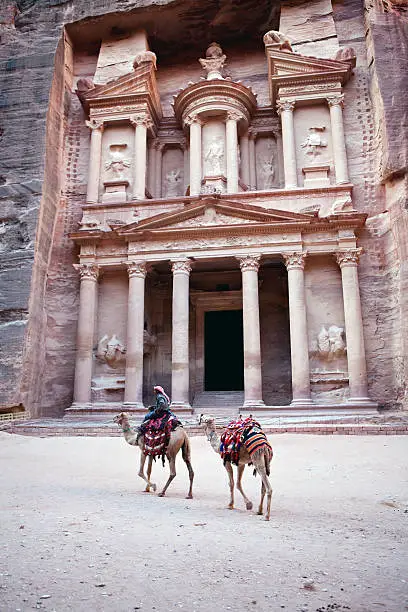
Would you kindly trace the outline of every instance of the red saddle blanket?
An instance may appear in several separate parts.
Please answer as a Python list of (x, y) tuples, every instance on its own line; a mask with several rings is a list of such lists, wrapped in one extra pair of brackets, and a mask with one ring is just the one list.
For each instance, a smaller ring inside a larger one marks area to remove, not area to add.
[(257, 451), (263, 447), (267, 446), (272, 459), (272, 448), (267, 439), (265, 434), (262, 430), (261, 425), (251, 417), (230, 422), (226, 429), (221, 436), (220, 452), (224, 462), (229, 461), (234, 464), (238, 465), (239, 456), (241, 445), (244, 444), (251, 457)]
[(144, 443), (143, 450), (144, 454), (149, 455), (154, 457), (161, 456), (164, 463), (165, 456), (171, 433), (177, 424), (180, 424), (178, 420), (173, 416), (168, 417), (166, 416), (157, 419), (148, 421), (144, 427), (145, 429), (143, 434), (144, 438)]

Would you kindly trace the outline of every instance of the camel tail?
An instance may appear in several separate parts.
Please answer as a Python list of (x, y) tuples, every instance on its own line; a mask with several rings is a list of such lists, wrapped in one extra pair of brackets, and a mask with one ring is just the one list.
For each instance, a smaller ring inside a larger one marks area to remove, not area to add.
[[(266, 474), (269, 476), (270, 474), (270, 466), (273, 455), (272, 449), (269, 445), (258, 449), (251, 455), (251, 459), (255, 462), (263, 462), (265, 467)], [(256, 475), (256, 469), (254, 469), (254, 475)]]

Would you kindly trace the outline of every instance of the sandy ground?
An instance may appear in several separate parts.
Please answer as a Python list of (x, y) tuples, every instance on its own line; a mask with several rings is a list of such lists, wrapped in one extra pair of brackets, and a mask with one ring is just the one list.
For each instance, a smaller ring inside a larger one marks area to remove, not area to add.
[[(231, 611), (312, 612), (344, 611), (361, 612), (402, 612), (408, 609), (408, 497), (406, 460), (408, 438), (403, 436), (330, 436), (278, 435), (272, 439), (275, 455), (272, 465), (273, 496), (271, 522), (266, 522), (252, 511), (246, 511), (238, 492), (235, 511), (227, 510), (228, 490), (225, 469), (205, 438), (192, 438), (192, 457), (196, 475), (194, 500), (183, 499), (188, 489), (187, 471), (180, 457), (178, 474), (165, 499), (143, 492), (143, 483), (137, 476), (139, 450), (126, 444), (123, 438), (31, 438), (0, 433), (0, 612), (33, 610), (120, 612), (184, 610), (190, 612)], [(243, 484), (254, 503), (258, 500), (260, 482), (248, 468)], [(167, 478), (167, 469), (155, 464), (154, 479), (160, 486)]]

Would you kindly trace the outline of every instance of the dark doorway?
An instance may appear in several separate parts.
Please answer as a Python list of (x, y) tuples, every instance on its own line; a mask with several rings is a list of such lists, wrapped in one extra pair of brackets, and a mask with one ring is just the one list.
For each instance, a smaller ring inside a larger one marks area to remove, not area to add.
[(242, 310), (226, 310), (222, 311), (213, 311), (205, 312), (204, 328), (205, 368), (205, 374), (204, 387), (205, 391), (228, 391), (243, 390), (244, 386), (243, 373), (243, 315)]

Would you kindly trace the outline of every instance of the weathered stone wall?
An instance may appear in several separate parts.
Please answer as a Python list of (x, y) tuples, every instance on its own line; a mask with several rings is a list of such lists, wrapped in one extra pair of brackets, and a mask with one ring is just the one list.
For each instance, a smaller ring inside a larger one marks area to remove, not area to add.
[[(214, 36), (228, 25), (234, 38), (252, 29), (258, 40), (269, 27), (276, 27), (278, 1), (261, 3), (247, 0), (243, 9), (246, 19), (232, 3), (205, 2), (173, 1), (90, 0), (84, 3), (71, 0), (10, 0), (0, 11), (0, 406), (22, 403), (35, 414), (61, 414), (71, 401), (77, 311), (78, 279), (72, 265), (77, 256), (68, 235), (78, 221), (86, 187), (88, 133), (81, 108), (70, 86), (74, 75), (87, 76), (94, 72), (96, 39), (111, 29), (157, 19), (164, 69), (158, 82), (165, 107), (169, 107), (181, 67), (189, 66), (184, 82), (195, 69), (194, 59), (184, 62), (183, 56), (198, 39), (206, 40), (209, 22)], [(339, 46), (353, 46), (357, 55), (357, 66), (345, 93), (346, 141), (351, 179), (355, 185), (353, 197), (358, 209), (369, 214), (367, 228), (360, 237), (365, 251), (361, 261), (360, 276), (371, 397), (387, 407), (408, 407), (407, 389), (408, 363), (408, 232), (407, 208), (408, 104), (406, 73), (408, 54), (408, 14), (405, 0), (365, 0), (365, 8), (359, 0), (315, 0), (311, 2), (291, 0), (282, 5), (281, 29), (295, 35), (296, 50), (329, 58)], [(229, 70), (232, 76), (254, 86), (260, 104), (268, 104), (267, 91), (262, 85), (267, 66), (261, 51), (240, 57), (238, 46), (231, 41)], [(77, 44), (89, 32), (93, 42), (88, 51)], [(166, 42), (165, 29), (173, 30), (176, 41)], [(64, 25), (71, 25), (74, 42), (64, 32)], [(178, 43), (179, 59), (171, 60)]]

